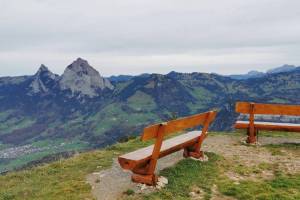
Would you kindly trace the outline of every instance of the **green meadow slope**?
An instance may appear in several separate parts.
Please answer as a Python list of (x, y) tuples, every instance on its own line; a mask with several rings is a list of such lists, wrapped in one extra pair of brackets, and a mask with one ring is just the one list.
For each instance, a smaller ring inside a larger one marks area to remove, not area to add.
[[(271, 144), (266, 144), (257, 147), (244, 145), (240, 141), (242, 135), (238, 133), (232, 134), (214, 133), (210, 134), (208, 142), (204, 147), (210, 151), (206, 153), (209, 159), (209, 162), (200, 162), (189, 159), (182, 160), (175, 165), (160, 172), (160, 174), (168, 178), (170, 182), (164, 189), (147, 194), (137, 194), (131, 189), (122, 192), (121, 199), (271, 199), (282, 199), (293, 200), (300, 199), (300, 175), (299, 166), (295, 165), (299, 160), (300, 155), (299, 134), (275, 132), (277, 133), (263, 133), (263, 141), (275, 141)], [(92, 188), (86, 181), (86, 176), (91, 173), (98, 172), (111, 167), (112, 163), (112, 159), (119, 155), (150, 144), (151, 142), (142, 142), (138, 139), (132, 139), (126, 142), (117, 144), (102, 150), (96, 150), (75, 155), (72, 157), (29, 169), (16, 172), (11, 172), (4, 175), (0, 176), (0, 200), (20, 199), (94, 199), (91, 193)], [(231, 141), (231, 143), (222, 147), (218, 143), (218, 141)], [(294, 142), (287, 144), (287, 139)], [(258, 155), (259, 159), (255, 159), (255, 155)], [(246, 153), (248, 157), (242, 155)]]
[[(300, 79), (300, 70), (295, 71), (268, 75), (261, 78), (242, 80), (236, 80), (215, 74), (197, 73), (180, 73), (172, 72), (166, 75), (156, 74), (141, 75), (119, 82), (113, 82), (114, 89), (99, 91), (95, 97), (89, 97), (80, 93), (73, 96), (69, 90), (62, 90), (56, 87), (60, 83), (50, 81), (49, 71), (26, 77), (0, 77), (0, 173), (20, 168), (31, 163), (45, 160), (56, 159), (55, 155), (65, 154), (67, 152), (85, 151), (110, 145), (130, 135), (138, 135), (145, 126), (160, 121), (167, 121), (171, 118), (185, 116), (209, 110), (215, 108), (219, 110), (217, 117), (210, 130), (223, 131), (230, 131), (237, 115), (234, 111), (235, 101), (246, 101), (295, 104), (299, 103)], [(38, 80), (47, 88), (47, 92), (33, 93), (32, 84)]]

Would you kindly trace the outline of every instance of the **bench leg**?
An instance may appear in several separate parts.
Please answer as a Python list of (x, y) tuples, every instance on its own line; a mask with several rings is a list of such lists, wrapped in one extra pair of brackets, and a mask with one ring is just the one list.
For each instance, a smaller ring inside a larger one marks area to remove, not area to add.
[(258, 141), (257, 140), (258, 129), (254, 129), (254, 130), (253, 134), (248, 127), (247, 132), (247, 136), (248, 134), (247, 141), (246, 142), (250, 144), (254, 144)]
[(188, 157), (192, 157), (198, 159), (200, 158), (204, 158), (204, 152), (200, 150), (197, 151), (197, 148), (196, 150), (194, 146), (192, 147), (188, 147), (184, 149), (183, 155), (186, 159)]
[(154, 171), (150, 169), (150, 165), (148, 162), (148, 164), (141, 166), (138, 167), (132, 170), (133, 173), (132, 178), (131, 176), (133, 182), (145, 184), (155, 186), (158, 180), (158, 176), (154, 173)]
[(138, 183), (146, 184), (148, 185), (155, 186), (158, 180), (158, 176), (154, 174), (150, 175), (149, 175), (133, 174), (132, 177), (132, 181)]

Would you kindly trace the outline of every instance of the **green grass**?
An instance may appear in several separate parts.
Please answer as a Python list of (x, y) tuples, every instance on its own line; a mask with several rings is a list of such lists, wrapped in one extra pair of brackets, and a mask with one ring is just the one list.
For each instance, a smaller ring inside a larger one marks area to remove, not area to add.
[(242, 163), (238, 164), (235, 165), (231, 166), (230, 166), (233, 171), (238, 174), (244, 176), (248, 176), (252, 174), (256, 174), (261, 173), (262, 170), (270, 170), (274, 167), (271, 164), (267, 163), (262, 163), (256, 166), (253, 166), (249, 167), (244, 164), (240, 164)]
[[(206, 153), (209, 158), (209, 162), (201, 162), (190, 159), (186, 159), (182, 160), (175, 165), (160, 172), (160, 175), (167, 177), (170, 183), (162, 190), (152, 193), (143, 195), (134, 193), (131, 189), (124, 191), (123, 199), (144, 199), (148, 200), (161, 199), (176, 199), (183, 200), (191, 198), (189, 193), (199, 187), (204, 199), (210, 199), (213, 195), (213, 186), (216, 185), (221, 194), (227, 196), (231, 196), (237, 199), (271, 199), (295, 200), (300, 198), (300, 174), (289, 175), (288, 172), (279, 172), (272, 164), (261, 162), (256, 168), (251, 169), (242, 165), (233, 166), (225, 160), (222, 156), (212, 153)], [(0, 177), (0, 199), (58, 199), (92, 199), (91, 191), (91, 187), (86, 181), (86, 175), (93, 172), (102, 170), (110, 167), (112, 163), (112, 159), (119, 155), (151, 144), (153, 142), (141, 142), (136, 138), (124, 143), (119, 143), (102, 150), (99, 150), (82, 153), (71, 158), (62, 160), (49, 164), (22, 171), (9, 173)], [(237, 184), (228, 178), (225, 174), (229, 169), (242, 175), (246, 175), (264, 170), (271, 170), (275, 172), (274, 177), (270, 180), (259, 179), (255, 180), (242, 180)], [(298, 145), (277, 145), (263, 148), (291, 149), (299, 152)]]
[[(159, 117), (151, 111), (137, 112), (132, 113), (126, 112), (122, 109), (122, 105), (116, 104), (111, 104), (106, 107), (94, 116), (92, 118), (95, 124), (95, 131), (97, 135), (99, 135), (103, 134), (103, 133), (113, 129), (116, 125), (117, 124), (129, 127), (139, 126), (140, 125), (144, 125), (145, 123), (149, 123), (149, 121), (153, 121), (159, 119)], [(127, 133), (130, 134), (134, 134), (132, 133)]]
[(197, 110), (202, 109), (202, 110), (206, 108), (207, 108), (211, 101), (215, 96), (210, 92), (204, 88), (202, 87), (199, 87), (188, 90), (192, 93), (191, 94), (199, 101), (196, 101), (196, 103), (188, 103), (187, 105), (191, 110), (192, 112), (196, 112)]
[[(203, 163), (188, 159), (182, 161), (170, 168), (162, 171), (161, 175), (166, 176), (169, 180), (167, 187), (158, 192), (153, 193), (142, 197), (142, 199), (186, 199), (190, 199), (189, 193), (191, 192), (193, 187), (197, 187), (204, 191), (204, 199), (210, 199), (212, 192), (212, 185), (216, 184), (218, 186), (218, 190), (225, 196), (230, 196), (240, 200), (278, 200), (295, 200), (300, 199), (300, 174), (289, 175), (285, 175), (282, 173), (274, 175), (276, 176), (271, 180), (245, 181), (241, 181), (240, 184), (236, 184), (221, 173), (225, 170), (223, 163), (223, 159), (219, 156), (210, 152), (208, 155), (210, 160)], [(261, 170), (270, 169), (273, 167), (268, 164), (263, 163), (257, 167)], [(252, 169), (251, 173), (256, 173), (256, 171)], [(135, 200), (139, 198), (131, 198)], [(244, 174), (243, 170), (242, 174)]]
[(292, 176), (277, 174), (273, 180), (259, 181), (241, 181), (238, 185), (229, 180), (225, 178), (224, 180), (220, 181), (218, 185), (220, 190), (224, 195), (231, 196), (237, 199), (244, 200), (244, 199), (251, 200), (291, 200), (295, 200), (300, 199), (300, 173)]
[(91, 189), (89, 185), (85, 180), (86, 175), (93, 172), (110, 167), (112, 163), (112, 158), (122, 153), (130, 151), (134, 149), (142, 147), (150, 144), (141, 142), (137, 139), (124, 143), (120, 143), (103, 150), (99, 150), (83, 153), (68, 159), (61, 160), (53, 163), (23, 171), (9, 173), (4, 176), (0, 176), (0, 200), (17, 199), (23, 200), (28, 199), (32, 200), (37, 199), (49, 200), (56, 199), (70, 199), (74, 200), (79, 199), (92, 199), (91, 192), (90, 194)]
[[(288, 172), (280, 172), (277, 164), (262, 162), (255, 166), (250, 167), (245, 164), (237, 165), (226, 160), (225, 160), (219, 155), (212, 153), (207, 153), (209, 160), (208, 162), (199, 162), (189, 159), (182, 160), (173, 167), (163, 170), (160, 175), (167, 177), (170, 183), (163, 189), (157, 192), (142, 196), (137, 194), (129, 197), (123, 197), (126, 199), (146, 199), (150, 200), (167, 199), (191, 199), (189, 194), (195, 187), (201, 189), (203, 199), (210, 199), (212, 196), (212, 186), (216, 185), (221, 195), (230, 196), (236, 199), (245, 200), (243, 199), (280, 200), (293, 200), (300, 199), (300, 174), (289, 175)], [(250, 176), (257, 173), (257, 181), (249, 180), (243, 180), (238, 184), (234, 181), (230, 180), (224, 173), (229, 170), (232, 171), (244, 177)], [(287, 149), (299, 152), (299, 144), (282, 144), (278, 145), (268, 145), (268, 148)], [(272, 171), (276, 174), (273, 179), (267, 180), (259, 175), (264, 171)], [(215, 133), (213, 131), (210, 135), (221, 135), (226, 133)], [(287, 133), (282, 133), (284, 137)], [(276, 136), (280, 137), (279, 132)]]
[(272, 131), (260, 131), (258, 137), (264, 136), (265, 137), (274, 137), (289, 138), (300, 138), (300, 133), (294, 132), (288, 132)]
[(156, 104), (153, 98), (149, 95), (145, 93), (138, 91), (136, 93), (127, 100), (129, 106), (133, 109), (137, 111), (150, 111), (156, 108)]
[[(110, 152), (95, 153), (83, 154), (78, 157), (55, 163), (41, 167), (36, 168), (32, 170), (28, 170), (20, 172), (11, 173), (5, 176), (0, 177), (1, 188), (0, 189), (0, 199), (78, 199), (91, 198), (89, 185), (84, 182), (84, 175), (97, 167), (95, 166), (100, 165), (104, 167), (108, 167), (111, 164), (107, 157), (112, 156)], [(90, 165), (85, 165), (87, 160)]]
[(129, 196), (134, 194), (135, 193), (134, 190), (130, 189), (127, 190), (123, 193)]
[(210, 199), (212, 191), (211, 190), (212, 186), (216, 181), (218, 177), (219, 172), (217, 162), (221, 160), (221, 157), (215, 154), (211, 153), (207, 153), (209, 160), (208, 162), (201, 162), (190, 159), (185, 159), (181, 161), (173, 167), (163, 170), (160, 175), (167, 177), (169, 181), (167, 187), (158, 192), (153, 193), (144, 197), (146, 199), (190, 199), (189, 194), (193, 187), (198, 187), (203, 189), (205, 193), (205, 199)]
[[(224, 165), (222, 157), (212, 153), (207, 153), (209, 160), (208, 162), (198, 162), (190, 159), (186, 159), (181, 161), (173, 167), (163, 170), (160, 174), (168, 178), (169, 184), (163, 189), (157, 192), (152, 193), (148, 195), (131, 197), (123, 197), (126, 199), (145, 199), (149, 200), (168, 199), (177, 199), (181, 200), (190, 199), (189, 193), (195, 188), (200, 188), (203, 193), (203, 199), (210, 199), (212, 196), (212, 187), (214, 184), (218, 186), (218, 190), (225, 196), (230, 196), (240, 200), (278, 200), (296, 200), (300, 198), (300, 174), (288, 175), (278, 174), (271, 180), (245, 181), (241, 181), (238, 185), (222, 174), (222, 173), (228, 166)], [(268, 164), (263, 163), (257, 167), (262, 170), (273, 168)], [(250, 172), (255, 174), (255, 170)]]
[(264, 147), (266, 147), (272, 154), (273, 155), (285, 155), (284, 151), (293, 151), (295, 154), (300, 156), (300, 144), (298, 143), (285, 143), (281, 144), (272, 144), (264, 145)]

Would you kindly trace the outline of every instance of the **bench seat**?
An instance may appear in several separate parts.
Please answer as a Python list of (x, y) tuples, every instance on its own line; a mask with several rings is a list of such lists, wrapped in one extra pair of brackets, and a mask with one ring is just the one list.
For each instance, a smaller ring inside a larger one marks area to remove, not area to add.
[[(155, 144), (118, 157), (118, 160), (121, 167), (126, 170), (131, 170), (133, 173), (131, 177), (133, 182), (156, 186), (158, 179), (158, 175), (155, 174), (155, 170), (157, 165), (158, 159), (165, 156), (182, 149), (184, 150), (182, 156), (186, 158), (191, 157), (198, 159), (203, 158), (204, 154), (200, 147), (207, 136), (207, 132), (210, 125), (215, 119), (217, 112), (215, 111), (209, 111), (204, 113), (200, 113), (193, 115), (161, 123), (155, 124), (145, 127), (141, 136), (141, 140), (144, 141), (155, 139)], [(202, 131), (190, 131), (191, 128), (198, 129), (200, 125), (202, 127)], [(177, 133), (184, 133), (169, 139), (168, 136)]]
[(300, 132), (300, 124), (294, 123), (281, 123), (271, 122), (255, 121), (255, 115), (265, 115), (296, 116), (300, 116), (300, 105), (275, 104), (268, 104), (248, 102), (237, 102), (235, 109), (237, 113), (244, 114), (249, 114), (249, 121), (237, 121), (234, 128), (241, 129), (247, 129), (247, 134), (248, 136), (246, 142), (254, 144), (257, 142), (257, 135), (259, 132), (259, 130), (263, 130), (274, 131), (274, 130), (281, 131), (296, 132)]
[[(299, 132), (300, 130), (300, 124), (290, 123), (284, 123), (266, 122), (260, 122), (254, 121), (254, 124), (255, 128), (262, 130), (275, 130), (284, 131)], [(249, 127), (249, 121), (237, 121), (235, 124), (235, 128), (238, 129), (248, 129)]]
[[(180, 150), (193, 144), (197, 142), (197, 140), (201, 135), (202, 131), (192, 131), (163, 141), (159, 156), (159, 158), (163, 157), (173, 152)], [(132, 169), (136, 167), (137, 166), (142, 165), (149, 161), (151, 158), (154, 145), (149, 146), (135, 151), (128, 153), (119, 157), (119, 162), (121, 162), (124, 164), (123, 167), (125, 169)]]

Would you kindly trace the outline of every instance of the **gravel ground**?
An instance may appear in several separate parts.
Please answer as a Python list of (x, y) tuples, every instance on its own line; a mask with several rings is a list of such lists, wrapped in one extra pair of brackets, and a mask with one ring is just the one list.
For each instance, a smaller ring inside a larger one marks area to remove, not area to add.
[[(266, 163), (279, 163), (283, 170), (289, 170), (289, 172), (300, 172), (300, 158), (290, 154), (274, 156), (266, 149), (259, 146), (255, 147), (244, 145), (242, 143), (243, 138), (235, 136), (225, 135), (217, 135), (215, 136), (210, 136), (206, 139), (202, 149), (205, 151), (213, 152), (223, 156), (227, 159), (232, 160), (236, 160), (248, 166), (256, 165), (263, 162)], [(121, 169), (116, 159), (114, 159), (112, 168), (95, 173), (90, 174), (86, 177), (88, 182), (92, 187), (92, 192), (95, 198), (99, 200), (115, 200), (121, 198), (123, 193), (128, 189), (132, 189), (137, 193), (143, 192), (144, 193), (150, 192), (154, 190), (154, 188), (149, 188), (142, 191), (139, 185), (131, 182), (131, 173)], [(158, 172), (163, 169), (173, 165), (183, 158), (182, 151), (179, 151), (161, 159), (158, 161), (158, 165), (156, 171)], [(261, 145), (268, 144), (291, 143), (289, 142), (300, 143), (300, 139), (286, 138), (281, 138), (261, 137), (259, 141)], [(228, 173), (229, 177), (237, 181), (244, 177), (238, 177), (234, 174)], [(216, 196), (212, 199), (219, 199), (226, 198)], [(266, 172), (266, 178), (273, 175)]]

